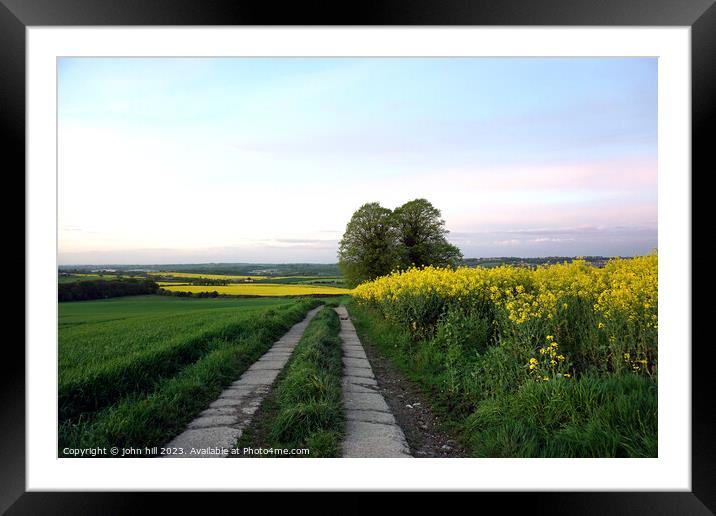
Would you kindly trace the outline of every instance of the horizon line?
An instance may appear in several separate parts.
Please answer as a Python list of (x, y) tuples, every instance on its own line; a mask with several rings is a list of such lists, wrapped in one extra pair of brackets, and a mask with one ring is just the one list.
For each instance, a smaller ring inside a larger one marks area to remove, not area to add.
[[(178, 262), (146, 263), (84, 263), (58, 264), (57, 267), (88, 267), (111, 266), (120, 266), (124, 267), (133, 266), (147, 266), (188, 265), (338, 265), (340, 262), (311, 262), (307, 261), (267, 262), (220, 262), (212, 261), (210, 262)], [(625, 258), (632, 258), (642, 256), (647, 256), (652, 253), (644, 253), (646, 254), (622, 255), (558, 255), (536, 256), (520, 256), (512, 255), (472, 257), (462, 259), (462, 261), (476, 260), (505, 259), (539, 259), (562, 258), (577, 259), (598, 258), (602, 259)]]

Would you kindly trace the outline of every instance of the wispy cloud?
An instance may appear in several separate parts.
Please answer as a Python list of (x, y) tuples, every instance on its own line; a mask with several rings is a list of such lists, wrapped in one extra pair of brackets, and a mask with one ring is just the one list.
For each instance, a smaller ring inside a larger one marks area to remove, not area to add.
[(338, 240), (310, 239), (286, 238), (276, 238), (278, 239), (262, 240), (257, 241), (271, 247), (276, 247), (296, 249), (312, 249), (333, 250), (337, 250), (338, 244)]
[(504, 248), (511, 248), (528, 251), (533, 256), (563, 255), (567, 256), (582, 255), (607, 255), (605, 256), (644, 254), (657, 247), (657, 225), (605, 226), (582, 225), (573, 227), (541, 228), (512, 228), (501, 231), (487, 231), (470, 233), (460, 232), (449, 235), (449, 239), (461, 248), (464, 254), (471, 257), (504, 255)]
[(536, 238), (528, 240), (530, 242), (535, 243), (556, 242), (564, 242), (575, 241), (575, 239), (573, 238), (557, 238), (539, 237), (541, 238)]
[(521, 244), (522, 243), (520, 240), (516, 239), (509, 239), (507, 240), (499, 240), (493, 241), (494, 245), (502, 247), (505, 246), (516, 246)]

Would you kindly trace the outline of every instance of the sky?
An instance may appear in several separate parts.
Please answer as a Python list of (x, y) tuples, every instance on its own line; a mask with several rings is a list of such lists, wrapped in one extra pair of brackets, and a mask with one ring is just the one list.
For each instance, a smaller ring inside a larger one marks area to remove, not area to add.
[(64, 58), (59, 60), (58, 123), (58, 216), (59, 264), (131, 264), (241, 262), (285, 263), (292, 262), (336, 263), (338, 243), (353, 212), (368, 201), (392, 209), (412, 199), (425, 198), (441, 211), (450, 240), (468, 257), (518, 256), (643, 255), (657, 247), (657, 59), (651, 58)]

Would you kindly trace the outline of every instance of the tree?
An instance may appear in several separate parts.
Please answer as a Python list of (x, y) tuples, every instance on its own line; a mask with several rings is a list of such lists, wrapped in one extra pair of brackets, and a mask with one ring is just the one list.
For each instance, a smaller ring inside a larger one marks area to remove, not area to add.
[(446, 240), (447, 231), (438, 209), (425, 199), (415, 199), (392, 211), (375, 203), (364, 204), (353, 214), (339, 245), (339, 265), (348, 286), (352, 287), (358, 284), (389, 273), (397, 269), (404, 269), (413, 265), (420, 267), (429, 265), (440, 266), (457, 266), (462, 258), (460, 250)]
[(396, 234), (392, 224), (391, 210), (381, 207), (379, 203), (374, 202), (365, 204), (354, 213), (339, 244), (339, 266), (347, 284), (352, 287), (362, 282), (390, 273), (396, 262)]
[(421, 267), (429, 265), (440, 266), (456, 266), (462, 258), (462, 254), (458, 248), (448, 242), (445, 237), (449, 232), (444, 226), (446, 222), (441, 219), (441, 212), (425, 199), (414, 199), (395, 209), (392, 215), (392, 224), (397, 234), (398, 244), (398, 261), (397, 266), (402, 269), (412, 266)]

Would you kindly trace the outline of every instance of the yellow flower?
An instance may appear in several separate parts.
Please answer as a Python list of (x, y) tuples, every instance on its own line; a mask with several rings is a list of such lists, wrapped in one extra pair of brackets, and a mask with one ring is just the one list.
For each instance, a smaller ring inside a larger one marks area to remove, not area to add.
[[(429, 328), (434, 324), (433, 307), (487, 309), (494, 317), (493, 324), (498, 338), (504, 334), (529, 339), (538, 331), (550, 331), (543, 346), (538, 348), (539, 354), (561, 363), (568, 362), (560, 352), (554, 336), (562, 329), (564, 313), (558, 308), (569, 309), (574, 299), (578, 307), (584, 306), (593, 329), (608, 330), (604, 363), (594, 365), (603, 368), (614, 366), (632, 369), (635, 361), (640, 369), (649, 371), (649, 358), (656, 349), (658, 325), (658, 258), (656, 252), (651, 255), (626, 259), (612, 259), (603, 267), (594, 267), (582, 259), (560, 264), (530, 268), (503, 266), (493, 268), (469, 267), (447, 268), (429, 266), (397, 271), (360, 285), (350, 292), (358, 302), (369, 304), (379, 310), (385, 318), (408, 329)], [(542, 379), (542, 373), (536, 364), (535, 379)], [(624, 361), (617, 360), (620, 353)], [(631, 354), (623, 352), (628, 348)]]

